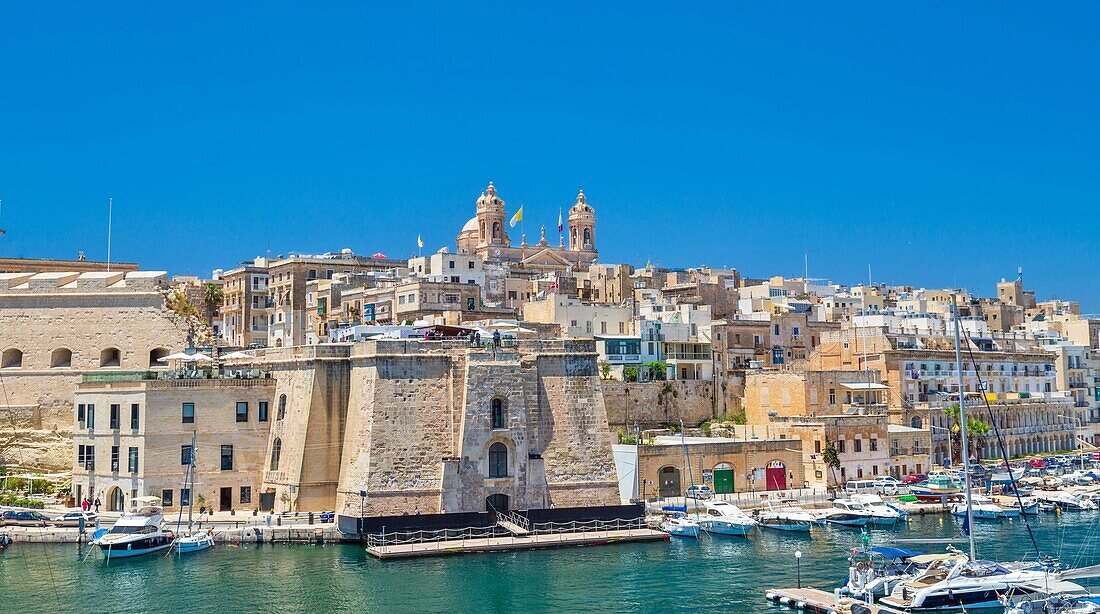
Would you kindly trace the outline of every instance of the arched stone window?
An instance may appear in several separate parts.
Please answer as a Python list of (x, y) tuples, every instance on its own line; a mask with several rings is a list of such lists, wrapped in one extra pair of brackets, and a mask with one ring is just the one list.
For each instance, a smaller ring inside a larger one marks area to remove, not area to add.
[(270, 470), (274, 471), (278, 470), (281, 453), (281, 438), (276, 438), (273, 443), (270, 464)]
[(493, 478), (500, 478), (508, 476), (508, 452), (507, 447), (504, 443), (496, 442), (490, 446), (488, 455), (489, 465), (488, 477)]
[(285, 419), (286, 406), (287, 398), (286, 394), (282, 394), (279, 398), (278, 408), (277, 415), (277, 421)]
[(19, 368), (22, 366), (23, 352), (15, 348), (10, 348), (3, 351), (2, 358), (0, 358), (0, 368)]
[(111, 347), (113, 348), (108, 348), (101, 351), (100, 362), (100, 368), (111, 367), (121, 367), (121, 355), (119, 349)]
[(70, 368), (72, 365), (72, 351), (66, 348), (56, 348), (51, 354), (50, 368)]
[(923, 428), (922, 423), (923, 425), (922, 419), (918, 416), (914, 416), (911, 420), (910, 427), (919, 429)]
[(500, 240), (501, 236), (501, 226), (499, 222), (494, 221), (492, 225), (492, 239), (495, 241)]
[(491, 429), (501, 429), (505, 428), (504, 401), (500, 397), (496, 397), (491, 400)]
[(584, 242), (584, 246), (591, 246), (591, 229), (585, 228), (583, 232)]
[(160, 360), (169, 355), (170, 351), (165, 348), (153, 348), (149, 354), (149, 367), (165, 366), (165, 363)]

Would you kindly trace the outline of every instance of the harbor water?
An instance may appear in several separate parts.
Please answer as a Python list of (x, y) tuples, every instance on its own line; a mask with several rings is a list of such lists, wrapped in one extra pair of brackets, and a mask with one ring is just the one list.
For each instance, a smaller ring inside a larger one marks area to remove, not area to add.
[[(675, 611), (770, 612), (789, 611), (764, 600), (765, 589), (796, 586), (798, 570), (793, 552), (801, 551), (801, 584), (831, 590), (846, 578), (848, 552), (861, 541), (858, 529), (827, 526), (809, 536), (756, 529), (750, 538), (704, 536), (700, 539), (550, 550), (465, 555), (379, 562), (355, 544), (217, 546), (206, 552), (181, 558), (156, 555), (105, 563), (98, 553), (72, 545), (15, 543), (0, 555), (0, 612), (319, 612), (574, 612), (578, 611), (663, 612)], [(1100, 512), (1079, 512), (1033, 518), (1032, 525), (1044, 555), (1056, 556), (1069, 566), (1100, 564)], [(975, 523), (980, 558), (1011, 560), (1035, 558), (1022, 521)], [(915, 517), (904, 527), (871, 530), (873, 544), (886, 545), (893, 539), (958, 536), (958, 521), (947, 515)], [(943, 545), (910, 548), (942, 552)]]

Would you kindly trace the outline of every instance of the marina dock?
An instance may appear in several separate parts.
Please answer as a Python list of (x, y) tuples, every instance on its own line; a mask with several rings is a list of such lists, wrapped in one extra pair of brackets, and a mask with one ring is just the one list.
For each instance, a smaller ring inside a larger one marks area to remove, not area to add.
[(523, 536), (492, 537), (428, 541), (383, 545), (369, 545), (367, 552), (380, 559), (396, 559), (471, 553), (587, 546), (646, 541), (668, 541), (669, 535), (661, 531), (645, 528), (544, 534), (534, 534)]
[(768, 600), (783, 604), (805, 611), (822, 614), (836, 614), (836, 599), (833, 593), (813, 588), (790, 588), (786, 589), (775, 589), (769, 590), (764, 594)]

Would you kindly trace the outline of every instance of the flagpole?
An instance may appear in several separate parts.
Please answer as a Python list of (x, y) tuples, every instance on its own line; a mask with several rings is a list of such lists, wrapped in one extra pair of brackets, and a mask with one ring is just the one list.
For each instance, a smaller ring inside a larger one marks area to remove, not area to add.
[(112, 227), (113, 205), (113, 198), (109, 197), (108, 231), (107, 240), (107, 251), (106, 264), (107, 272), (111, 272), (111, 233)]

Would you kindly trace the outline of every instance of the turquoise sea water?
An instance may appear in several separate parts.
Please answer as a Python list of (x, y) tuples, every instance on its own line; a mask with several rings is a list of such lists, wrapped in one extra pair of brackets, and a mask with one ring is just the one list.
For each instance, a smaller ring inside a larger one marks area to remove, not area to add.
[[(96, 553), (82, 562), (85, 552), (72, 545), (15, 544), (0, 554), (0, 612), (285, 612), (568, 612), (585, 611), (664, 612), (672, 611), (773, 612), (790, 611), (764, 601), (764, 589), (796, 585), (795, 550), (802, 550), (802, 585), (831, 589), (847, 575), (846, 555), (859, 541), (859, 530), (835, 527), (816, 530), (812, 537), (757, 530), (749, 539), (704, 536), (700, 539), (595, 547), (471, 555), (399, 561), (377, 561), (355, 545), (216, 546), (213, 550), (180, 559), (155, 555), (105, 564)], [(1069, 565), (1100, 564), (1100, 512), (1085, 512), (1039, 518), (1032, 523), (1044, 553), (1059, 556)], [(1019, 560), (1033, 555), (1021, 521), (976, 524), (981, 558)], [(906, 527), (872, 531), (874, 544), (885, 544), (893, 537), (944, 537), (959, 533), (955, 520), (947, 516), (914, 518)], [(927, 546), (925, 551), (936, 551), (943, 546)]]

